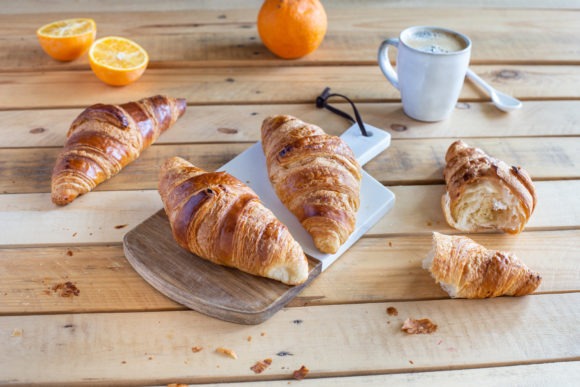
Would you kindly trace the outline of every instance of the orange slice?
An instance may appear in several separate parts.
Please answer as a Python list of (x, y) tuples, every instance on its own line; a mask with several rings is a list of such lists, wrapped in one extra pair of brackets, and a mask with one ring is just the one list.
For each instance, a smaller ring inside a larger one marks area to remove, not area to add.
[(91, 68), (98, 78), (109, 85), (122, 86), (129, 84), (140, 78), (147, 66), (149, 60), (147, 52), (140, 46), (131, 40), (120, 37), (105, 37), (94, 42), (89, 51), (89, 59)]
[(41, 27), (37, 30), (37, 36), (43, 50), (49, 55), (55, 59), (63, 61), (69, 61), (77, 58), (83, 54), (92, 44), (96, 35), (96, 25), (94, 20), (85, 18), (79, 18), (75, 19), (70, 19), (52, 22)]

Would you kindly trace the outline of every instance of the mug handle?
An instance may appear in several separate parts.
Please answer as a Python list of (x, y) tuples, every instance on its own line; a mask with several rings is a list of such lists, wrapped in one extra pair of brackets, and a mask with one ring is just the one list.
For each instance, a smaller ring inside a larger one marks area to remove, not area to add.
[(397, 47), (398, 49), (399, 39), (397, 38), (391, 38), (382, 42), (378, 52), (378, 63), (380, 68), (385, 76), (391, 83), (395, 88), (399, 90), (399, 86), (398, 77), (388, 58), (388, 50), (389, 46)]

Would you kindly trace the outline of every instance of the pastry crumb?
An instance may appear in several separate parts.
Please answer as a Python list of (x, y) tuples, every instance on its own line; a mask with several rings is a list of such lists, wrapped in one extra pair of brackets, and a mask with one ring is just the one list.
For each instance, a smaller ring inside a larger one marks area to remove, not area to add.
[(257, 362), (251, 367), (250, 368), (254, 373), (259, 374), (266, 370), (272, 363), (272, 358), (268, 358)]
[(398, 310), (394, 307), (391, 306), (387, 308), (386, 311), (389, 316), (398, 316)]
[(55, 293), (61, 297), (65, 297), (66, 298), (68, 297), (79, 296), (80, 292), (80, 291), (76, 286), (76, 284), (70, 281), (66, 281), (68, 282), (58, 283), (56, 284), (51, 287), (52, 292)]
[(300, 369), (294, 371), (293, 374), (293, 378), (297, 380), (303, 380), (309, 372), (309, 369), (303, 365), (302, 365)]
[(11, 337), (22, 337), (23, 335), (23, 329), (19, 328), (14, 328), (11, 334)]
[(197, 346), (193, 346), (191, 349), (193, 353), (197, 353), (201, 351), (202, 349), (203, 351), (203, 347)]
[(407, 318), (403, 324), (401, 330), (409, 334), (431, 334), (437, 330), (437, 325), (433, 323), (430, 319), (427, 318), (423, 319), (419, 319)]
[(227, 348), (219, 347), (216, 350), (216, 352), (224, 355), (229, 357), (233, 359), (237, 359), (238, 357), (236, 353), (232, 350)]

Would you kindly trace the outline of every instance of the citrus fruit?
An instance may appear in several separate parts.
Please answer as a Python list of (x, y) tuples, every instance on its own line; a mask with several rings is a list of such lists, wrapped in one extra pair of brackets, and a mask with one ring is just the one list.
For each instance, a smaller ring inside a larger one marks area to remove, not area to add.
[(85, 52), (90, 47), (94, 40), (96, 35), (96, 23), (91, 19), (81, 18), (69, 19), (52, 22), (41, 27), (37, 31), (37, 36), (42, 49), (49, 55), (55, 59), (62, 61), (69, 61), (77, 58)]
[(265, 0), (258, 14), (257, 26), (260, 37), (265, 46), (273, 53), (281, 58), (290, 59), (299, 58), (316, 50), (324, 38), (327, 28), (327, 17), (324, 9), (319, 0)]
[(136, 43), (128, 39), (120, 37), (104, 37), (94, 42), (89, 51), (89, 61), (92, 70), (98, 78), (109, 85), (120, 86), (129, 84), (137, 80), (142, 75), (146, 68), (149, 60), (147, 52), (140, 46)]

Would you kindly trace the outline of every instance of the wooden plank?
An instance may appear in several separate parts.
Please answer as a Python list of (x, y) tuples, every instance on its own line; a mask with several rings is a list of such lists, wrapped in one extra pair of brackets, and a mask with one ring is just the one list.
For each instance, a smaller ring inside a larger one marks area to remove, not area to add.
[[(574, 386), (580, 384), (580, 362), (571, 361), (565, 362), (483, 368), (479, 369), (468, 369), (428, 372), (416, 372), (396, 374), (372, 375), (348, 377), (323, 378), (309, 379), (308, 377), (300, 382), (300, 386), (334, 387), (343, 385), (358, 386), (381, 387), (391, 385), (403, 385), (409, 387), (422, 387), (426, 385), (438, 385), (450, 387), (463, 387), (467, 385), (475, 387), (487, 387), (491, 385), (519, 386), (543, 386), (547, 385), (568, 386)], [(227, 387), (245, 387), (250, 386), (287, 387), (290, 382), (286, 380), (279, 381), (243, 382), (227, 384)], [(224, 385), (218, 384), (196, 384), (197, 387), (218, 387)]]
[[(125, 258), (121, 245), (66, 246), (27, 248), (5, 248), (0, 250), (0, 315), (19, 314), (98, 312), (130, 312), (154, 310), (183, 310), (184, 308), (159, 293), (137, 274)], [(421, 268), (421, 264), (431, 247), (431, 235), (415, 236), (392, 236), (381, 238), (370, 237), (361, 239), (333, 265), (300, 293), (290, 306), (320, 305), (448, 298), (447, 294), (436, 284), (427, 271)], [(543, 281), (537, 293), (580, 291), (580, 230), (569, 231), (525, 232), (516, 236), (488, 234), (472, 235), (473, 239), (489, 248), (512, 251), (531, 268), (542, 274)], [(62, 298), (51, 290), (56, 284), (73, 282), (80, 292), (78, 297)]]
[[(577, 11), (550, 9), (478, 9), (477, 13), (470, 8), (457, 7), (427, 8), (391, 8), (369, 7), (361, 4), (357, 7), (328, 7), (329, 28), (323, 43), (315, 52), (301, 59), (291, 61), (280, 59), (271, 54), (261, 42), (257, 32), (256, 21), (259, 7), (229, 10), (217, 9), (200, 9), (153, 12), (134, 11), (130, 12), (82, 12), (96, 20), (99, 36), (123, 36), (137, 41), (147, 50), (151, 59), (150, 67), (260, 65), (291, 66), (302, 64), (338, 64), (353, 63), (375, 65), (379, 42), (389, 37), (396, 37), (404, 28), (414, 25), (440, 25), (466, 33), (473, 41), (472, 64), (497, 63), (563, 63), (576, 64), (580, 61), (574, 47), (579, 31)], [(4, 37), (0, 43), (0, 70), (89, 69), (87, 55), (68, 63), (60, 63), (47, 56), (41, 49), (32, 31), (44, 24), (55, 20), (55, 14), (0, 14)], [(58, 19), (80, 16), (78, 12), (70, 11), (58, 15)], [(355, 51), (357, 56), (344, 56)], [(487, 25), (484, 31), (478, 25)]]
[[(77, 199), (70, 205), (59, 208), (50, 201), (50, 194), (8, 194), (0, 195), (0, 241), (0, 246), (93, 243), (119, 243), (126, 232), (163, 207), (157, 191), (122, 191), (92, 192)], [(410, 233), (455, 232), (446, 225), (440, 206), (440, 200), (445, 188), (439, 184), (431, 186), (397, 186), (389, 187), (396, 195), (395, 207), (386, 215), (369, 231), (366, 235), (397, 235)], [(580, 190), (580, 180), (536, 182), (536, 188), (539, 201), (535, 211), (526, 227), (527, 230), (546, 230), (579, 228), (580, 209), (577, 205), (577, 194)]]
[[(375, 303), (295, 308), (288, 308), (260, 326), (244, 326), (223, 322), (192, 312), (172, 312), (15, 316), (0, 317), (0, 336), (5, 338), (0, 353), (0, 361), (3, 365), (2, 378), (5, 382), (27, 384), (36, 381), (63, 385), (68, 383), (115, 384), (165, 384), (177, 381), (198, 383), (279, 379), (289, 378), (294, 370), (305, 364), (310, 370), (309, 377), (341, 376), (482, 367), (570, 360), (580, 360), (580, 330), (577, 323), (580, 318), (580, 293), (571, 293), (486, 300), (451, 300), (391, 303)], [(429, 318), (439, 326), (432, 335), (409, 335), (401, 331), (402, 322), (408, 317)], [(266, 358), (272, 358), (272, 365), (262, 374), (256, 375), (249, 367)], [(229, 348), (237, 352), (237, 360), (215, 353), (217, 347)], [(386, 307), (396, 307), (399, 316), (387, 316)], [(193, 346), (203, 347), (200, 352), (192, 353)], [(292, 355), (278, 356), (283, 351)]]
[[(523, 166), (531, 175), (535, 181), (580, 178), (580, 137), (572, 138), (537, 138), (469, 139), (468, 144), (482, 148), (490, 154), (512, 165)], [(383, 184), (388, 185), (432, 183), (443, 183), (442, 169), (445, 163), (444, 156), (453, 139), (412, 140), (393, 140), (389, 148), (367, 164), (364, 169)], [(164, 160), (176, 155), (186, 158), (195, 165), (207, 170), (214, 170), (225, 164), (247, 148), (249, 144), (204, 144), (156, 145), (144, 152), (141, 157), (108, 182), (96, 188), (102, 190), (157, 189), (159, 168)], [(48, 148), (32, 149), (5, 149), (0, 152), (0, 192), (7, 193), (23, 193), (50, 192), (50, 177), (58, 154), (62, 148)]]
[[(449, 119), (435, 123), (425, 123), (410, 119), (402, 111), (400, 103), (358, 103), (357, 107), (366, 123), (388, 130), (394, 139), (403, 138), (444, 138), (552, 136), (565, 136), (580, 135), (580, 101), (526, 101), (521, 110), (505, 114), (488, 102), (478, 103), (460, 103)], [(261, 123), (265, 117), (278, 114), (290, 114), (323, 127), (330, 134), (339, 135), (352, 125), (350, 121), (322, 109), (316, 109), (313, 101), (308, 104), (261, 105), (203, 106), (189, 106), (185, 115), (168, 131), (158, 139), (157, 144), (228, 142), (254, 142), (259, 140)], [(0, 136), (3, 148), (22, 147), (61, 147), (65, 141), (65, 136), (72, 121), (81, 113), (82, 109), (40, 109), (36, 110), (14, 110), (0, 111)], [(347, 112), (351, 109), (348, 105), (332, 101), (332, 105)]]
[[(162, 93), (187, 99), (189, 104), (218, 104), (222, 105), (278, 103), (312, 103), (325, 87), (329, 86), (357, 101), (400, 101), (399, 92), (386, 81), (378, 67), (374, 66), (348, 66), (326, 67), (320, 66), (265, 68), (199, 68), (166, 70), (150, 69), (135, 83), (122, 89), (105, 85), (89, 71), (27, 72), (0, 72), (0, 109), (85, 107), (95, 103), (115, 103), (139, 99), (148, 96)], [(497, 66), (473, 66), (473, 70), (498, 89), (522, 99), (572, 99), (580, 97), (580, 66)], [(462, 91), (461, 100), (489, 101), (489, 97), (468, 81)]]
[[(109, 12), (138, 12), (143, 10), (156, 11), (217, 10), (225, 10), (249, 8), (258, 10), (263, 2), (262, 0), (176, 0), (163, 4), (153, 0), (141, 0), (137, 3), (127, 2), (120, 2), (113, 0), (94, 0), (88, 3), (70, 2), (66, 0), (51, 0), (51, 7), (46, 9), (46, 13), (59, 14), (74, 12), (99, 12), (106, 8)], [(445, 7), (468, 8), (517, 8), (548, 9), (578, 9), (580, 6), (576, 0), (555, 0), (548, 2), (544, 0), (479, 0), (466, 2), (462, 0), (393, 0), (389, 1), (379, 0), (334, 0), (323, 4), (327, 10), (342, 8), (350, 9), (356, 7), (397, 9), (402, 8), (438, 8)], [(2, 14), (26, 14), (35, 13), (46, 4), (41, 0), (26, 0), (28, 1), (9, 2), (3, 5)]]

